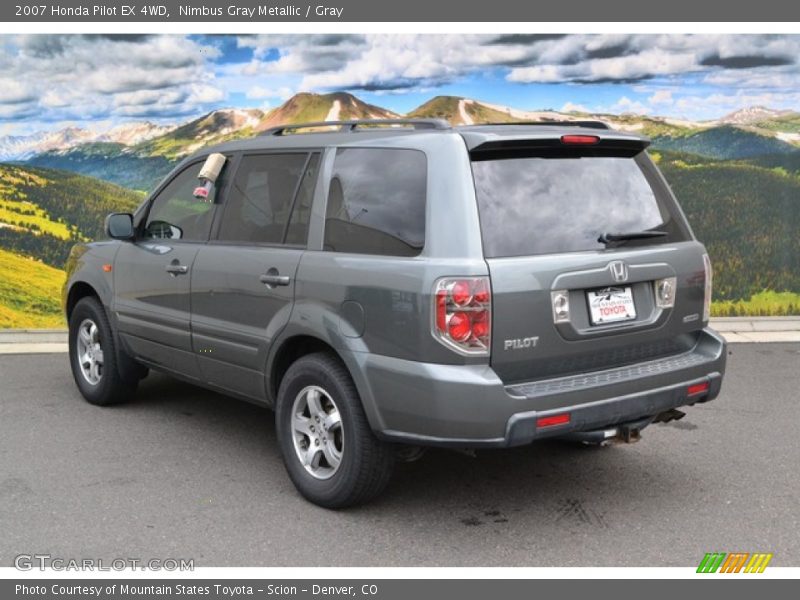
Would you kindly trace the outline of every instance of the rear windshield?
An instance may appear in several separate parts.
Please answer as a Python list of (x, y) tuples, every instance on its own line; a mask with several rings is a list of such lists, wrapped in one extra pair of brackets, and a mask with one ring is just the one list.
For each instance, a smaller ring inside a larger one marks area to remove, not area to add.
[[(688, 239), (688, 233), (682, 224), (673, 200), (654, 172), (655, 168), (643, 154), (637, 157), (597, 156), (518, 157), (482, 160), (473, 158), (472, 165), (479, 209), (485, 256), (490, 257), (505, 257), (603, 249), (615, 245), (629, 246), (667, 243)], [(622, 234), (649, 230), (666, 232), (667, 236), (633, 240), (607, 245), (597, 240), (603, 233)]]

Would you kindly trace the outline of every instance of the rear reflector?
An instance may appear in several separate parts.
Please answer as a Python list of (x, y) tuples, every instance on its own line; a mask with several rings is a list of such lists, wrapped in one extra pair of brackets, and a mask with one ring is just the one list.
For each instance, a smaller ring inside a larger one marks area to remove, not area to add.
[(542, 428), (566, 424), (570, 422), (570, 413), (563, 413), (565, 414), (560, 414), (544, 417), (537, 419), (536, 428)]
[(707, 382), (701, 383), (692, 385), (687, 388), (687, 396), (693, 396), (709, 392), (710, 384)]
[(588, 135), (563, 135), (561, 139), (562, 144), (575, 145), (591, 145), (599, 143), (600, 139), (598, 136)]

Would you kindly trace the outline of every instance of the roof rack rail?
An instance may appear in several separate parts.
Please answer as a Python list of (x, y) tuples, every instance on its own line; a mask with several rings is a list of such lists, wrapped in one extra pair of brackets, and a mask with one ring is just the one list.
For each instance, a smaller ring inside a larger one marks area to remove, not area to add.
[(559, 121), (527, 121), (511, 122), (483, 123), (475, 124), (475, 126), (544, 126), (567, 127), (579, 127), (608, 130), (610, 128), (608, 124), (602, 121), (590, 120), (575, 120), (573, 121), (565, 120)]
[(322, 121), (280, 125), (261, 132), (260, 136), (283, 136), (289, 131), (320, 127), (338, 127), (340, 132), (352, 133), (361, 128), (377, 125), (403, 125), (412, 127), (416, 130), (446, 130), (452, 128), (447, 122), (441, 119), (370, 119), (335, 121)]

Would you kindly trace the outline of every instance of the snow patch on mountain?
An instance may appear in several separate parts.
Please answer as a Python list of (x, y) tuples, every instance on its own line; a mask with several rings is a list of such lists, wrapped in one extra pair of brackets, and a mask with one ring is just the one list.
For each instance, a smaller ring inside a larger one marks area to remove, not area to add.
[[(338, 121), (341, 110), (341, 103), (338, 99), (333, 102), (331, 107), (329, 111), (323, 121)], [(353, 103), (356, 109), (355, 104)]]

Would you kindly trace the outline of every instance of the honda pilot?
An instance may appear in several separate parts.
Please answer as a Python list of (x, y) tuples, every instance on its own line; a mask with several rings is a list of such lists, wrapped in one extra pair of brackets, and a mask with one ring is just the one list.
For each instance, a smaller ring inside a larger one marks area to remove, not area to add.
[(726, 356), (724, 340), (708, 327), (712, 282), (711, 264), (640, 136), (612, 130), (597, 121), (451, 126), (440, 120), (385, 120), (293, 124), (201, 151), (179, 164), (134, 214), (114, 213), (105, 221), (108, 240), (78, 244), (71, 252), (63, 298), (68, 321), (71, 369), (79, 391), (92, 404), (109, 405), (130, 399), (150, 368), (275, 410), (276, 433), (289, 477), (304, 497), (324, 507), (338, 508), (368, 501), (385, 489), (396, 460), (417, 457), (420, 449), (433, 446), (463, 449), (512, 447), (556, 437), (597, 444), (636, 440), (644, 427), (683, 416), (679, 408), (712, 400), (719, 394)]

